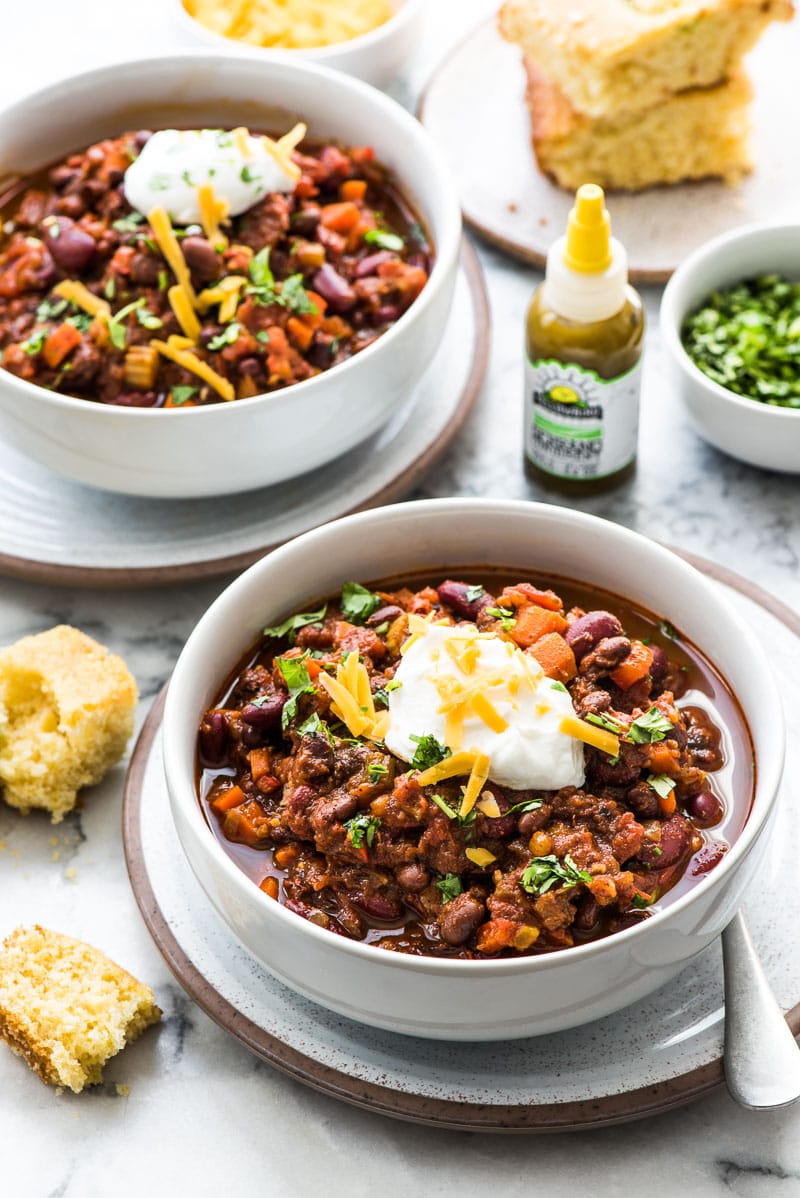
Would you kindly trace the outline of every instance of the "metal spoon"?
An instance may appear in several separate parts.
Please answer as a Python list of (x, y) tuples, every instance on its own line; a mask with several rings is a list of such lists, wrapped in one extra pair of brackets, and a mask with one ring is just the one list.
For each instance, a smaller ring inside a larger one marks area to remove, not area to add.
[(725, 996), (724, 1067), (728, 1090), (735, 1100), (750, 1110), (786, 1107), (800, 1100), (800, 1050), (770, 989), (743, 918), (739, 911), (722, 934)]

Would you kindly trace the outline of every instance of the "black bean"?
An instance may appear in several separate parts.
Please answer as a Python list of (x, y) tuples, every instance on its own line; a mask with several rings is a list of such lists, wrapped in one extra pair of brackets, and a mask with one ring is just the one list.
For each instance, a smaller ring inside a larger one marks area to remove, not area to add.
[(620, 636), (623, 630), (619, 620), (611, 613), (601, 610), (596, 610), (587, 613), (569, 626), (564, 635), (565, 639), (572, 649), (578, 663), (603, 638)]

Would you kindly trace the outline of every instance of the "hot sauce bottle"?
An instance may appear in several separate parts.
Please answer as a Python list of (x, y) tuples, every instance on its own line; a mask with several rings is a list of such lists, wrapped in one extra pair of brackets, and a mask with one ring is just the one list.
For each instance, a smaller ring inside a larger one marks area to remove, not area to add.
[(616, 485), (634, 474), (636, 457), (644, 314), (640, 296), (629, 286), (625, 248), (613, 237), (602, 188), (588, 183), (578, 189), (566, 232), (549, 250), (545, 279), (533, 296), (526, 318), (526, 343), (524, 421), (525, 469), (531, 479), (547, 487), (573, 494), (589, 494)]

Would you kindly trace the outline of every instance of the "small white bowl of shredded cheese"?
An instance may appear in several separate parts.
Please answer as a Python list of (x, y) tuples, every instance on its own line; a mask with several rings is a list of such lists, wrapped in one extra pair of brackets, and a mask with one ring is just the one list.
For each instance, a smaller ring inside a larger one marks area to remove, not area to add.
[(284, 55), (341, 70), (377, 87), (385, 87), (403, 68), (422, 38), (426, 0), (297, 0), (171, 0), (177, 27), (196, 42), (236, 51), (246, 49)]

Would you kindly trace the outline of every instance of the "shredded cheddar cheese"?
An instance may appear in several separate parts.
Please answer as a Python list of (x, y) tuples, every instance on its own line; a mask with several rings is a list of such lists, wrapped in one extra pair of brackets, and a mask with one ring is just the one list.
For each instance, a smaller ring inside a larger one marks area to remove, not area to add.
[(479, 751), (475, 756), (473, 767), (465, 789), (459, 811), (459, 815), (464, 819), (473, 809), (483, 787), (488, 779), (491, 763), (488, 754)]
[(587, 723), (575, 716), (564, 715), (560, 723), (560, 731), (565, 734), (583, 742), (613, 757), (619, 756), (620, 741), (618, 736), (606, 730)]
[(382, 740), (388, 730), (389, 713), (385, 711), (378, 714), (375, 708), (367, 668), (360, 660), (357, 652), (352, 652), (338, 665), (335, 679), (323, 671), (319, 676), (319, 683), (332, 699), (331, 709), (334, 715), (343, 722), (354, 737), (365, 735), (372, 740)]
[(434, 784), (449, 778), (469, 773), (473, 768), (477, 754), (473, 751), (466, 750), (455, 753), (438, 763), (421, 772), (417, 777), (418, 784), (423, 787)]
[(182, 253), (178, 240), (175, 236), (169, 216), (163, 207), (156, 207), (147, 214), (147, 219), (151, 227), (153, 237), (181, 287), (184, 291), (188, 301), (194, 309), (197, 305), (197, 298), (191, 283), (190, 272)]
[(475, 864), (482, 868), (485, 868), (497, 859), (494, 854), (487, 850), (482, 848), (467, 848), (464, 855)]
[(151, 344), (160, 354), (194, 374), (210, 385), (225, 401), (231, 401), (235, 399), (235, 391), (233, 385), (215, 371), (210, 365), (199, 358), (186, 347), (192, 344), (188, 338), (173, 337), (166, 342), (154, 339)]
[(470, 706), (477, 716), (495, 733), (500, 734), (509, 727), (508, 721), (504, 719), (483, 692), (479, 691), (470, 697)]
[(490, 793), (486, 793), (478, 802), (476, 806), (483, 814), (489, 818), (500, 818), (502, 813), (494, 795)]
[(237, 127), (231, 133), (237, 148), (243, 158), (248, 158), (252, 157), (252, 151), (248, 141), (250, 134), (248, 127)]
[(217, 248), (225, 248), (228, 244), (228, 239), (220, 230), (219, 223), (227, 214), (227, 205), (216, 199), (212, 184), (204, 183), (197, 188), (198, 203), (200, 210), (201, 224), (207, 239)]
[(95, 317), (99, 316), (106, 317), (110, 316), (111, 310), (108, 302), (92, 293), (83, 283), (71, 280), (62, 280), (53, 289), (54, 294), (80, 308), (87, 313)]
[(177, 319), (187, 338), (194, 344), (200, 341), (201, 327), (194, 310), (189, 302), (183, 289), (179, 283), (168, 289), (167, 295), (168, 300)]

